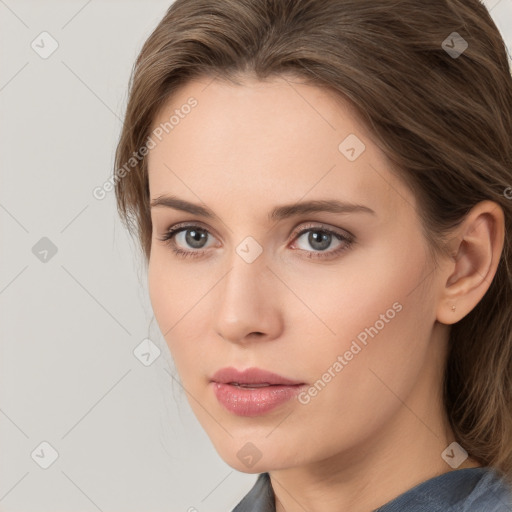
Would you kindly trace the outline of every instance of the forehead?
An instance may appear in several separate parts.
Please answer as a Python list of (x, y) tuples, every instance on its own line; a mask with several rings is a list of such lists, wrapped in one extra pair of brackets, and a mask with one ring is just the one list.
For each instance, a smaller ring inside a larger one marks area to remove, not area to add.
[(170, 97), (153, 121), (152, 130), (155, 145), (149, 152), (148, 163), (151, 198), (170, 193), (191, 201), (205, 201), (218, 200), (218, 204), (231, 204), (237, 201), (240, 208), (254, 209), (255, 204), (272, 206), (283, 202), (332, 197), (353, 202), (371, 203), (373, 209), (389, 214), (404, 206), (403, 202), (412, 204), (415, 200), (391, 172), (390, 163), (374, 142), (371, 134), (360, 121), (355, 108), (348, 102), (326, 89), (304, 84), (297, 80), (280, 77), (264, 82), (249, 78), (240, 85), (208, 78), (188, 82)]

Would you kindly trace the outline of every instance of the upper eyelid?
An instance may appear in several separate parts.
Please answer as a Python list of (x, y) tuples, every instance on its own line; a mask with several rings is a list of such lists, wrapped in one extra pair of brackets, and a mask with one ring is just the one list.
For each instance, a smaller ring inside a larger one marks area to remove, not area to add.
[(188, 228), (198, 227), (206, 231), (210, 234), (212, 234), (212, 230), (206, 227), (200, 222), (196, 221), (197, 222), (191, 222), (177, 223), (170, 226), (164, 230), (164, 235), (172, 231), (183, 230), (187, 229)]
[[(320, 222), (317, 223), (313, 222), (306, 222), (304, 226), (300, 225), (292, 230), (292, 233), (299, 234), (303, 231), (307, 231), (313, 229), (323, 230), (344, 236), (349, 239), (354, 236), (346, 230), (341, 228), (333, 227)], [(303, 226), (300, 228), (299, 230), (299, 226)]]
[[(314, 229), (326, 231), (350, 240), (355, 238), (353, 234), (346, 230), (341, 228), (333, 227), (319, 221), (303, 221), (293, 228), (291, 234), (295, 237), (303, 234), (303, 232)], [(181, 223), (176, 223), (165, 229), (164, 235), (172, 231), (184, 230), (188, 228), (198, 227), (215, 236), (212, 231), (199, 221), (189, 222), (185, 222)]]

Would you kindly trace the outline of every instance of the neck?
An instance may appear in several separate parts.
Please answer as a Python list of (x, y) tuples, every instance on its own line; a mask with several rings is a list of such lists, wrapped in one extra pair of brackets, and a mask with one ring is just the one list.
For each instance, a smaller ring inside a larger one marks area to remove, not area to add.
[[(397, 410), (386, 423), (375, 425), (370, 436), (351, 444), (349, 448), (311, 462), (306, 465), (269, 471), (276, 502), (276, 512), (338, 512), (342, 511), (361, 512), (370, 512), (382, 506), (420, 483), (453, 470), (440, 456), (455, 439), (444, 410), (441, 384), (436, 393), (432, 393), (433, 376), (427, 374), (432, 370), (426, 370), (427, 375), (422, 375), (408, 397), (397, 398)], [(480, 466), (476, 461), (469, 459), (456, 469)], [(337, 451), (331, 448), (330, 453)], [(342, 439), (340, 443), (349, 441)]]
[[(342, 511), (361, 512), (371, 512), (424, 481), (454, 470), (441, 458), (441, 454), (454, 439), (449, 433), (438, 439), (426, 430), (425, 435), (420, 437), (408, 436), (406, 431), (398, 430), (392, 436), (397, 438), (394, 443), (383, 445), (380, 439), (376, 439), (372, 446), (362, 446), (355, 448), (349, 453), (343, 453), (305, 467), (285, 469), (269, 472), (276, 500), (276, 512), (338, 512)], [(481, 466), (475, 460), (467, 459), (458, 469)], [(387, 446), (398, 446), (395, 450), (388, 451)], [(379, 446), (378, 453), (375, 446)]]

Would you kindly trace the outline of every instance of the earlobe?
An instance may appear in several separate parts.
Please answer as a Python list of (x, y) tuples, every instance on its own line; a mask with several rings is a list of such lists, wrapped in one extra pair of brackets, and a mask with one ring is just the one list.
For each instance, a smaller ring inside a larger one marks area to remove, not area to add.
[(467, 214), (466, 218), (454, 231), (451, 245), (454, 249), (454, 256), (450, 263), (444, 266), (445, 270), (442, 278), (445, 282), (438, 305), (437, 316), (438, 321), (445, 324), (454, 324), (468, 314), (478, 303), (488, 290), (495, 275), (504, 245), (505, 229), (504, 213), (502, 209), (497, 203), (485, 200), (479, 203)]

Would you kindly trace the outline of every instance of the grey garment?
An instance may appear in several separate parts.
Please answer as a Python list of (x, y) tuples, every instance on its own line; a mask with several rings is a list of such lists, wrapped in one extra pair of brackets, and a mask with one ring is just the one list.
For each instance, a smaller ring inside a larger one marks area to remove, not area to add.
[[(467, 468), (449, 472), (421, 483), (389, 502), (375, 510), (374, 512), (512, 512), (512, 490), (496, 471), (488, 466), (480, 468)], [(268, 473), (261, 473), (250, 491), (231, 512), (275, 512), (275, 498)]]

